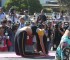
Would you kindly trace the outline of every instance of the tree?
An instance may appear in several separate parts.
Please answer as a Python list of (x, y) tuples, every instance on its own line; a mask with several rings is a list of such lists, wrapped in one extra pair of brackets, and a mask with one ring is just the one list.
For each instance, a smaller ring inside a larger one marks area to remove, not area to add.
[(40, 12), (42, 8), (41, 4), (40, 4), (39, 0), (28, 0), (29, 2), (29, 11), (33, 13), (36, 12)]
[(70, 11), (70, 0), (58, 0), (58, 1), (62, 7), (66, 8), (67, 11)]
[(16, 8), (19, 12), (21, 8), (22, 10), (22, 8), (26, 9), (27, 7), (26, 3), (25, 2), (24, 4), (25, 0), (7, 0), (7, 1), (4, 7), (5, 7), (6, 10), (10, 10), (9, 9), (14, 7), (15, 8)]
[(42, 7), (39, 1), (39, 0), (7, 0), (7, 1), (4, 7), (7, 11), (8, 10), (12, 7), (16, 8), (19, 12), (22, 8), (24, 10), (28, 9), (31, 14), (35, 12), (41, 12), (39, 11), (43, 8)]

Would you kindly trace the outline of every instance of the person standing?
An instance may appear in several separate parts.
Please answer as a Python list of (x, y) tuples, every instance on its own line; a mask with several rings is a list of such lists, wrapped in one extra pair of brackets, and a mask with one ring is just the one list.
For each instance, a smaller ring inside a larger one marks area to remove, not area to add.
[(25, 21), (30, 21), (30, 17), (28, 13), (28, 10), (24, 10), (24, 17)]
[(24, 17), (20, 17), (19, 20), (20, 20), (20, 24), (18, 28), (19, 29), (20, 29), (25, 26), (25, 21)]
[(41, 14), (38, 16), (37, 21), (38, 22), (42, 23), (42, 22), (46, 21), (46, 17), (44, 13), (44, 10), (41, 10)]
[(16, 13), (16, 9), (12, 8), (9, 10), (8, 16), (9, 15), (7, 18), (11, 19), (12, 24), (20, 23), (19, 19), (20, 15)]
[(60, 27), (58, 23), (57, 25), (56, 23), (54, 32), (53, 45), (53, 50), (56, 50), (60, 42), (61, 38), (64, 33), (64, 30), (62, 26), (60, 24)]

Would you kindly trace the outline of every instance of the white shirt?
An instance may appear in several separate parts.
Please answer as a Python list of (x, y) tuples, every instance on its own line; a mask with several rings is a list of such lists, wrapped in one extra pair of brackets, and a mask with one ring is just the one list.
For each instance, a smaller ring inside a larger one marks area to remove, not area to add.
[(34, 42), (36, 42), (36, 36), (34, 34), (33, 41)]
[(20, 24), (17, 30), (18, 30), (24, 27), (25, 25), (24, 24)]
[[(20, 21), (18, 17), (19, 17), (19, 14), (16, 14), (17, 17), (13, 16), (15, 17), (11, 16), (9, 16), (7, 17), (11, 20), (12, 24), (13, 22), (16, 23), (20, 23)], [(14, 17), (14, 22), (13, 20)]]

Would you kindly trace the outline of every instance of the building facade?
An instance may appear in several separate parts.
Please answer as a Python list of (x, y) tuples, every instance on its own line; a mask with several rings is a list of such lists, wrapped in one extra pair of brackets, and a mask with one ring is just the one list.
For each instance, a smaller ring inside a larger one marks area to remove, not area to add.
[(7, 0), (0, 0), (0, 5), (2, 8), (5, 4)]
[(56, 0), (39, 0), (41, 4), (46, 4), (46, 2), (59, 2)]
[(59, 11), (60, 7), (60, 6), (57, 0), (39, 0), (43, 7), (47, 9), (52, 9), (54, 11)]

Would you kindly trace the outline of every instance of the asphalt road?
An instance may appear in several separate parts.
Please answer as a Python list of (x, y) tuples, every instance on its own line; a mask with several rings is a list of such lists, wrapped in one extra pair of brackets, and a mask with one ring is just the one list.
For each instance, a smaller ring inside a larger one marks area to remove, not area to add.
[(33, 57), (22, 57), (15, 54), (15, 52), (0, 52), (0, 57), (1, 59), (0, 60), (26, 60), (24, 59), (29, 60), (36, 60), (34, 59), (39, 60), (55, 60), (55, 51), (51, 51), (50, 53), (49, 51), (49, 56), (43, 57), (45, 56)]
[[(35, 59), (31, 59), (25, 58), (1, 58), (1, 60), (35, 60)], [(54, 59), (36, 59), (37, 60), (56, 60)]]

